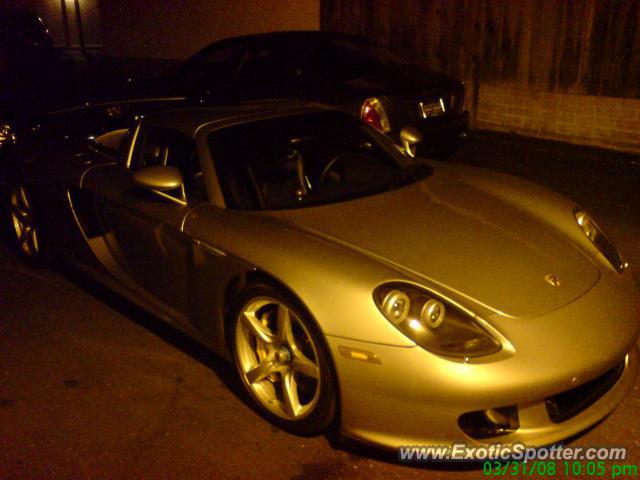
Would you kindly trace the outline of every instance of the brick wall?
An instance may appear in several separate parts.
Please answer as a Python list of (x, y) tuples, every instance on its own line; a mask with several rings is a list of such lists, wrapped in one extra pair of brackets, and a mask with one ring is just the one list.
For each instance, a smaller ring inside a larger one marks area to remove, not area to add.
[(498, 85), (481, 84), (479, 91), (477, 109), (475, 113), (475, 128), (510, 132), (530, 136), (558, 140), (577, 144), (590, 145), (624, 151), (640, 153), (640, 99), (620, 98), (543, 92)]

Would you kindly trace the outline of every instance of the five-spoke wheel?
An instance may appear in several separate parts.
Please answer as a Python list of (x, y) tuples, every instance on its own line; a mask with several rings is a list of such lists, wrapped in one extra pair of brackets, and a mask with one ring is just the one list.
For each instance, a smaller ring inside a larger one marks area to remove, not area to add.
[(9, 200), (9, 209), (12, 231), (16, 240), (16, 244), (22, 254), (31, 259), (35, 259), (41, 254), (40, 233), (34, 217), (33, 200), (31, 199), (28, 191), (24, 186), (20, 185), (12, 190)]
[(298, 433), (314, 433), (325, 426), (332, 420), (335, 409), (334, 377), (320, 334), (304, 313), (272, 288), (261, 285), (249, 289), (242, 297), (235, 312), (235, 326), (233, 334), (233, 346), (235, 361), (243, 384), (259, 407), (278, 423)]

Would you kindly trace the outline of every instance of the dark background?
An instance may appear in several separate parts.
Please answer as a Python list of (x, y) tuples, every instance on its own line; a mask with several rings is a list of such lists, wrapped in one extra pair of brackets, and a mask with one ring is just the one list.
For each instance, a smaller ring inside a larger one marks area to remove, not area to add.
[(394, 0), (239, 0), (231, 2), (218, 0), (0, 0), (0, 6), (15, 5), (36, 11), (44, 19), (57, 46), (90, 72), (104, 70), (117, 81), (129, 76), (154, 75), (175, 65), (209, 43), (231, 36), (277, 30), (331, 30), (359, 34), (386, 45), (418, 64), (459, 78), (465, 82), (467, 91), (466, 106), (471, 111), (472, 127), (640, 153), (640, 0)]
[(466, 80), (507, 83), (516, 86), (553, 92), (574, 93), (615, 97), (640, 98), (640, 2), (633, 0), (591, 0), (569, 1), (547, 0), (403, 0), (388, 2), (367, 0), (325, 1), (321, 2), (321, 29), (336, 30), (367, 36), (387, 45), (415, 62)]

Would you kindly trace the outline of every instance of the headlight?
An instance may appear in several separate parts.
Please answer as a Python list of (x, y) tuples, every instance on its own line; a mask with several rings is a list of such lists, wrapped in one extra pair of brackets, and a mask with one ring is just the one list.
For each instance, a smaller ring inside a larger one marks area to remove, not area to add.
[(501, 351), (501, 345), (471, 315), (454, 305), (441, 299), (429, 292), (409, 284), (399, 283), (383, 284), (374, 291), (374, 301), (385, 317), (407, 336), (419, 345), (428, 350), (445, 356), (466, 357), (475, 357), (488, 355)]
[(581, 209), (577, 207), (574, 210), (574, 215), (577, 223), (583, 232), (615, 269), (616, 271), (621, 272), (625, 269), (625, 265), (622, 261), (614, 245), (588, 214)]
[(410, 307), (410, 300), (407, 294), (399, 290), (391, 290), (383, 297), (381, 308), (386, 317), (396, 325), (405, 321), (408, 315)]

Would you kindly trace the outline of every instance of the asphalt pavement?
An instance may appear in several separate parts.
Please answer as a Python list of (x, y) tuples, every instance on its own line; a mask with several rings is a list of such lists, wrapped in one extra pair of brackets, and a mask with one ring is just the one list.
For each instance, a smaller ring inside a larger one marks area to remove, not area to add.
[[(283, 478), (291, 479), (456, 478), (483, 479), (483, 471), (477, 467), (444, 465), (402, 465), (383, 453), (356, 444), (344, 443), (330, 435), (307, 438), (291, 435), (265, 422), (248, 404), (230, 366), (194, 342), (129, 303), (73, 271), (33, 269), (21, 262), (5, 243), (0, 243), (0, 479), (54, 478), (199, 478), (208, 479)], [(515, 174), (542, 183), (575, 199), (595, 216), (619, 247), (639, 278), (640, 244), (640, 157), (556, 143), (477, 132), (452, 160)], [(628, 447), (627, 464), (640, 465), (640, 382), (614, 413), (593, 429), (571, 440), (573, 445)]]

